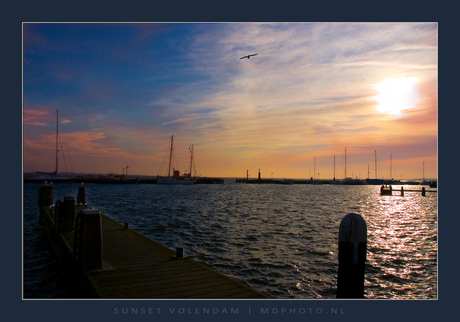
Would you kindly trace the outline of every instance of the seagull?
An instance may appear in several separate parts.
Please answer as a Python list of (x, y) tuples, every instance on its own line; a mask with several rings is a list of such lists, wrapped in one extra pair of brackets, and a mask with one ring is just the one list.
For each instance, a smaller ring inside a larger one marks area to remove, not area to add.
[(248, 58), (248, 59), (252, 56), (254, 56), (259, 55), (257, 53), (255, 54), (251, 54), (241, 57), (240, 59)]

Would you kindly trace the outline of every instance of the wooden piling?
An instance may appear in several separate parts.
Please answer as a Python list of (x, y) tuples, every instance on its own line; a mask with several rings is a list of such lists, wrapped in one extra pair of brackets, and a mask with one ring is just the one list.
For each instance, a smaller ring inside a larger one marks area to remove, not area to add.
[(75, 222), (74, 245), (74, 255), (77, 268), (84, 271), (98, 269), (102, 267), (102, 234), (101, 211), (93, 209), (86, 209), (79, 212)]
[(75, 217), (74, 219), (75, 209), (75, 198), (71, 196), (66, 196), (68, 197), (64, 197), (64, 202), (57, 203), (56, 212), (56, 227), (58, 232), (68, 232), (73, 231), (74, 227), (74, 223)]
[(84, 188), (83, 183), (81, 183), (81, 185), (78, 190), (77, 200), (77, 204), (81, 205), (85, 205), (86, 203), (85, 190), (85, 186)]
[(393, 190), (391, 185), (387, 186), (382, 185), (380, 189), (380, 193), (382, 197), (384, 195), (388, 195), (392, 196), (392, 194)]
[(337, 288), (337, 298), (364, 298), (364, 282), (365, 266), (367, 247), (367, 225), (363, 218), (359, 215), (354, 213), (350, 213), (343, 218), (340, 224), (339, 233), (338, 255), (339, 261)]
[(53, 205), (53, 185), (45, 182), (42, 185), (39, 189), (38, 203), (39, 209), (39, 221), (41, 224), (45, 208)]

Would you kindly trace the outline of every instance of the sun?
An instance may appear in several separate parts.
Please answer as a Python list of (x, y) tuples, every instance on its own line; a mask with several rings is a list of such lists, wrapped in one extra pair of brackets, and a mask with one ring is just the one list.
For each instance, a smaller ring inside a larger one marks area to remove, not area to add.
[(420, 80), (415, 77), (409, 77), (405, 78), (401, 78), (389, 80), (378, 84), (374, 84), (375, 89), (378, 91), (378, 95), (371, 98), (379, 103), (375, 106), (376, 110), (383, 113), (394, 115), (400, 115), (403, 110), (414, 108), (420, 99), (417, 89), (414, 85)]

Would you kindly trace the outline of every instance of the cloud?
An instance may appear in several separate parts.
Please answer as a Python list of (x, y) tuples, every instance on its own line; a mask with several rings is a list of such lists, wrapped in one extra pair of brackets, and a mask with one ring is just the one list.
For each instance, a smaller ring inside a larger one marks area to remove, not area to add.
[(24, 124), (41, 126), (48, 126), (49, 124), (45, 122), (44, 121), (44, 120), (49, 121), (49, 113), (45, 111), (41, 110), (36, 110), (24, 109), (23, 112), (23, 122)]

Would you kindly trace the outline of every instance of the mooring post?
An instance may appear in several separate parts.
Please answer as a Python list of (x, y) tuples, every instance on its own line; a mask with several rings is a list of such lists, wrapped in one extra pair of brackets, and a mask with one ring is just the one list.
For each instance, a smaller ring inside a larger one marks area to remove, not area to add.
[(176, 247), (176, 258), (182, 258), (184, 255), (184, 251), (183, 247)]
[(85, 186), (84, 188), (83, 183), (81, 183), (81, 185), (78, 190), (77, 200), (77, 204), (80, 205), (84, 205), (86, 204), (85, 191)]
[(339, 262), (337, 288), (337, 298), (364, 298), (364, 280), (365, 266), (367, 247), (367, 226), (365, 220), (359, 215), (354, 213), (350, 213), (343, 218), (340, 224), (339, 233), (338, 258)]
[(39, 189), (38, 203), (39, 207), (39, 221), (41, 224), (46, 207), (53, 205), (53, 185), (46, 182), (44, 182)]
[(422, 187), (422, 196), (426, 196), (426, 192), (425, 187)]
[(102, 242), (102, 224), (101, 211), (93, 209), (86, 209), (79, 212), (77, 216), (76, 223), (74, 241), (74, 254), (77, 267), (83, 270), (87, 270), (98, 269), (102, 267), (102, 259), (103, 255), (102, 250), (103, 245)]
[(57, 216), (56, 220), (58, 232), (68, 232), (74, 230), (75, 204), (75, 198), (72, 196), (68, 196), (64, 198), (64, 202), (57, 204), (59, 208), (57, 212)]

